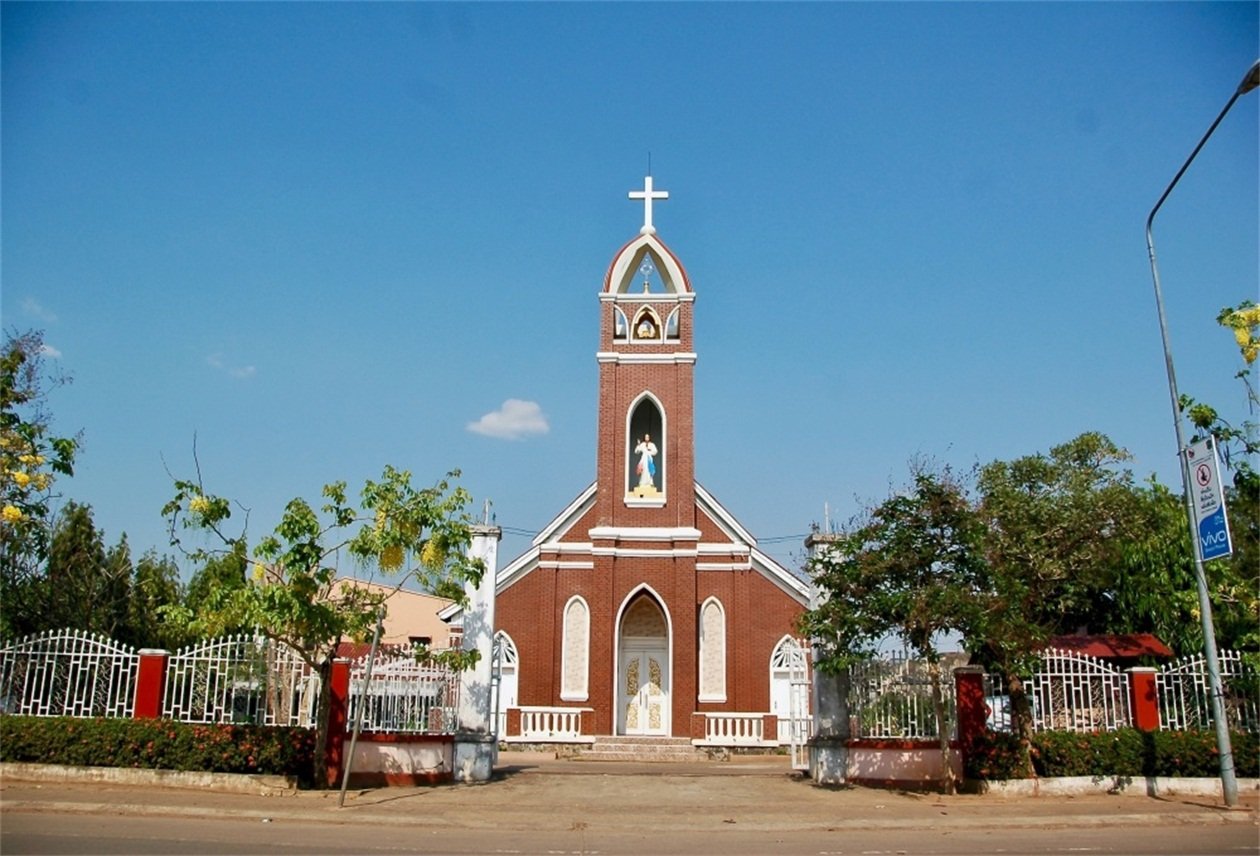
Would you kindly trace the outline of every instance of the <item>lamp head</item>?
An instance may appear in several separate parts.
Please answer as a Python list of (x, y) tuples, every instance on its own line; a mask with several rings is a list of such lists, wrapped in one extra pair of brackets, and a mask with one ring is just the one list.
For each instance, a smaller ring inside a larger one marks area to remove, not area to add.
[(1260, 60), (1257, 60), (1251, 67), (1240, 83), (1237, 92), (1238, 96), (1256, 89), (1260, 84)]

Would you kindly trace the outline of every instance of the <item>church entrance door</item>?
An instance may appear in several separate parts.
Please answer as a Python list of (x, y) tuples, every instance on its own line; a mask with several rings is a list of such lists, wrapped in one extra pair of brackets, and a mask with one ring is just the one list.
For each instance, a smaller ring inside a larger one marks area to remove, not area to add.
[(624, 694), (622, 703), (623, 733), (630, 735), (662, 735), (668, 733), (669, 704), (669, 674), (667, 649), (663, 639), (627, 642), (622, 658), (621, 688)]

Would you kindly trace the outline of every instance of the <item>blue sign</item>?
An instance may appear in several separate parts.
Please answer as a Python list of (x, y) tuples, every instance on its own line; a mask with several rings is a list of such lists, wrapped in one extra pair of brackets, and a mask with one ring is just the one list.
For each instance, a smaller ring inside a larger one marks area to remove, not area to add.
[(1212, 437), (1186, 448), (1187, 464), (1191, 476), (1198, 535), (1198, 549), (1201, 559), (1205, 561), (1230, 555), (1232, 551), (1224, 497), (1220, 479), (1219, 464)]

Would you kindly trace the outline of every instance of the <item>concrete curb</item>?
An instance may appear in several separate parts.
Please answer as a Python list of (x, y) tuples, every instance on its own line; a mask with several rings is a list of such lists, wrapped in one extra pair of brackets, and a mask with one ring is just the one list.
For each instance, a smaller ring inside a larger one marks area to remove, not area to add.
[[(1196, 796), (1223, 799), (1221, 782), (1219, 778), (1128, 777), (1123, 776), (1091, 777), (1082, 776), (998, 781), (969, 781), (965, 784), (969, 792), (998, 798), (1057, 797), (1091, 795), (1108, 795), (1154, 797), (1177, 796)], [(1239, 794), (1260, 793), (1260, 779), (1246, 778), (1237, 781)]]
[(11, 780), (82, 784), (89, 783), (167, 787), (184, 789), (211, 790), (222, 793), (264, 796), (294, 794), (298, 789), (295, 780), (279, 775), (230, 774), (152, 769), (89, 767), (24, 763), (1, 763), (0, 768), (0, 780)]

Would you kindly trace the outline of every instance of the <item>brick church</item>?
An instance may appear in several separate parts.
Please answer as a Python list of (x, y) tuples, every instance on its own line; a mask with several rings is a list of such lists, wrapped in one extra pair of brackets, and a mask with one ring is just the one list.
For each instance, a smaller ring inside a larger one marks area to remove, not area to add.
[(783, 664), (784, 645), (791, 645), (795, 619), (808, 603), (807, 585), (757, 547), (756, 539), (696, 479), (693, 388), (697, 356), (693, 344), (696, 293), (682, 263), (657, 235), (652, 222), (653, 202), (669, 197), (647, 178), (643, 190), (628, 194), (643, 204), (644, 226), (612, 258), (599, 293), (599, 383), (595, 480), (541, 530), (526, 552), (497, 570), (494, 620), (501, 672), (498, 707), (502, 711), (581, 709), (581, 732), (591, 735), (653, 735), (690, 737), (705, 713), (787, 714), (788, 679)]

